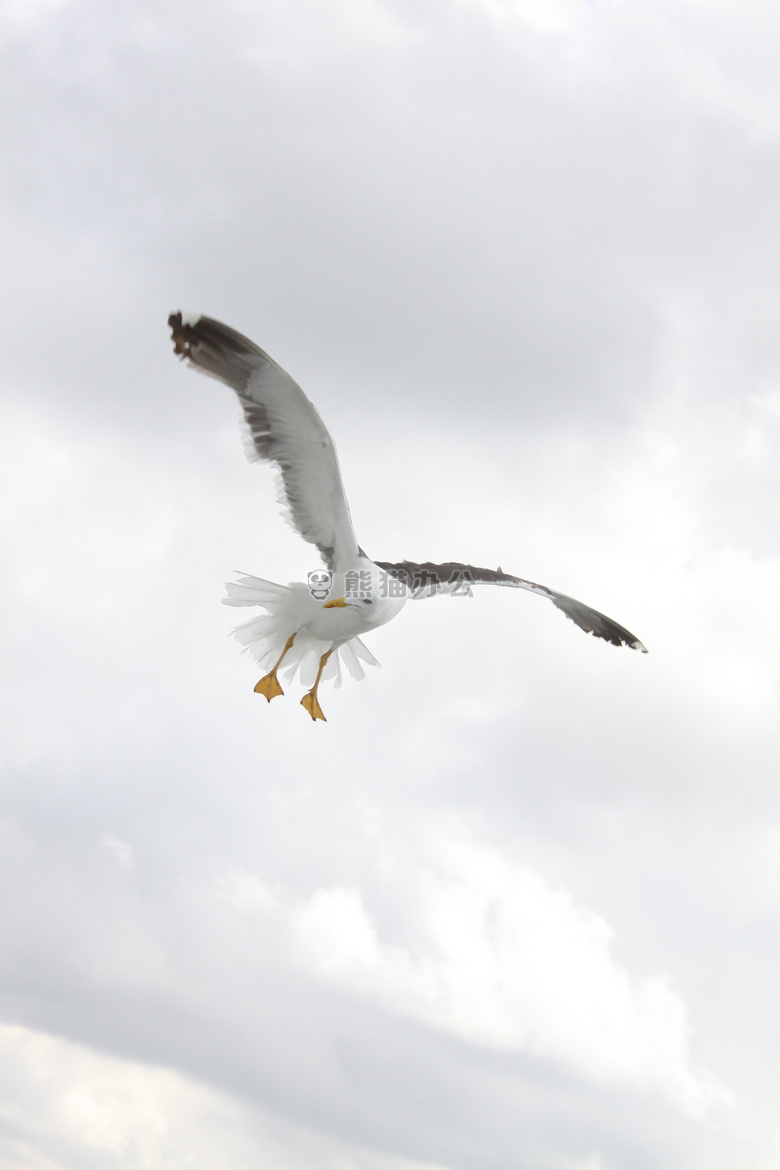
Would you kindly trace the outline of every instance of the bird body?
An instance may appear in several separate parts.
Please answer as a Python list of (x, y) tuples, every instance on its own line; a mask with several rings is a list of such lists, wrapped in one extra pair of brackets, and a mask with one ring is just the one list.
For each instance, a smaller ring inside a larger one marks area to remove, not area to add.
[(360, 637), (397, 616), (406, 601), (443, 593), (470, 592), (473, 584), (492, 584), (528, 590), (549, 599), (582, 629), (610, 642), (647, 652), (641, 642), (625, 628), (580, 602), (514, 575), (460, 563), (373, 562), (360, 548), (354, 532), (333, 441), (313, 404), (289, 375), (253, 342), (212, 318), (176, 313), (169, 316), (175, 351), (197, 369), (230, 385), (242, 404), (249, 457), (274, 463), (279, 468), (279, 496), (289, 521), (302, 537), (318, 549), (327, 569), (309, 575), (309, 582), (280, 585), (247, 575), (227, 585), (226, 605), (259, 607), (265, 612), (235, 628), (235, 637), (268, 672), (254, 688), (269, 700), (283, 693), (277, 671), (290, 682), (299, 671), (302, 682), (311, 687), (301, 701), (313, 720), (325, 720), (318, 698), (319, 684), (332, 678), (340, 685), (342, 665), (356, 680), (364, 677), (363, 664), (379, 665)]
[[(363, 678), (360, 660), (375, 666), (376, 660), (360, 642), (360, 650), (353, 645), (362, 635), (394, 618), (405, 605), (405, 597), (388, 599), (379, 597), (379, 589), (372, 589), (372, 597), (355, 598), (344, 604), (338, 603), (349, 596), (343, 574), (335, 574), (329, 592), (330, 602), (315, 598), (306, 584), (298, 582), (282, 586), (251, 576), (242, 576), (236, 583), (226, 583), (227, 596), (223, 603), (234, 606), (260, 606), (266, 610), (265, 616), (251, 619), (235, 630), (236, 639), (249, 649), (260, 666), (270, 664), (281, 650), (290, 632), (299, 635), (295, 652), (290, 654), (285, 664), (285, 670), (289, 678), (294, 677), (294, 664), (299, 664), (302, 680), (307, 683), (315, 657), (319, 659), (323, 646), (341, 651), (325, 678), (339, 676), (337, 663), (342, 662), (354, 677)], [(360, 557), (354, 570), (365, 573), (371, 562)], [(381, 570), (374, 566), (369, 570), (373, 581), (381, 580)]]

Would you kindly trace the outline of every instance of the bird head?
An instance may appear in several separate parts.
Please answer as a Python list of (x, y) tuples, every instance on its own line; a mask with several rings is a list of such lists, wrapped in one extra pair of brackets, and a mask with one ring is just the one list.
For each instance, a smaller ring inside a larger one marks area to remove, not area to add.
[(368, 627), (383, 624), (397, 615), (403, 607), (405, 599), (405, 590), (392, 578), (367, 558), (362, 557), (350, 566), (336, 571), (334, 578), (334, 595), (322, 604), (324, 609), (348, 609), (354, 614), (360, 613), (362, 622)]

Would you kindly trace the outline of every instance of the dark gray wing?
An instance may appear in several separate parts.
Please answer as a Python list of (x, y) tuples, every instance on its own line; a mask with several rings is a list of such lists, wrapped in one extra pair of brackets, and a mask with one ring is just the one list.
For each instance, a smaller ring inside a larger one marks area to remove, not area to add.
[(428, 597), (441, 593), (462, 594), (470, 593), (470, 586), (477, 584), (492, 584), (504, 587), (524, 589), (547, 598), (581, 629), (615, 645), (625, 645), (645, 653), (646, 649), (635, 635), (608, 617), (572, 598), (555, 592), (545, 587), (498, 570), (491, 570), (455, 562), (441, 564), (409, 562), (391, 563), (375, 561), (376, 565), (393, 577), (404, 582), (413, 599)]
[(236, 392), (242, 407), (251, 442), (251, 457), (276, 463), (280, 471), (282, 500), (292, 524), (304, 539), (317, 547), (330, 570), (354, 562), (359, 553), (341, 478), (334, 444), (318, 412), (294, 380), (258, 346), (220, 322), (203, 316), (187, 318), (180, 312), (169, 315), (175, 352), (188, 360), (193, 367), (227, 384)]

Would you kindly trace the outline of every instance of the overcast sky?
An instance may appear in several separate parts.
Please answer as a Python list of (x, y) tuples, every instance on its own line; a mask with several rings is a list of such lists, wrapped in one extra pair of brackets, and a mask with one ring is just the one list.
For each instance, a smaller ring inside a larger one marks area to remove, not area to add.
[[(767, 0), (8, 0), (2, 5), (2, 627), (2, 803), (0, 819), (0, 1170), (777, 1170), (780, 1166), (780, 615), (780, 70), (780, 7)], [(177, 307), (211, 314), (258, 341), (303, 385), (335, 435), (359, 541), (375, 559), (462, 560), (524, 574), (606, 612), (643, 639), (648, 657), (586, 637), (542, 599), (499, 589), (414, 604), (366, 640), (384, 668), (320, 694), (328, 723), (310, 722), (294, 685), (270, 706), (252, 692), (258, 671), (229, 636), (236, 614), (218, 603), (236, 569), (285, 583), (318, 566), (317, 556), (279, 519), (270, 469), (244, 461), (232, 393), (173, 360), (165, 318)]]

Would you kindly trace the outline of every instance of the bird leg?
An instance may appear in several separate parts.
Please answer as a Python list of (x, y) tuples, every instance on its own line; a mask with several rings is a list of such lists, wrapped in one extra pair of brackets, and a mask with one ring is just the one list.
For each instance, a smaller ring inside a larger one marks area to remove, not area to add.
[(323, 721), (327, 721), (321, 708), (317, 698), (317, 691), (325, 665), (333, 651), (333, 646), (331, 649), (322, 655), (314, 684), (310, 691), (305, 694), (301, 700), (301, 704), (310, 715), (313, 721), (319, 719)]
[(269, 703), (276, 696), (284, 694), (283, 690), (277, 679), (277, 671), (282, 661), (292, 646), (296, 635), (293, 633), (288, 639), (280, 656), (276, 663), (270, 672), (257, 682), (254, 688), (254, 692), (264, 695)]

